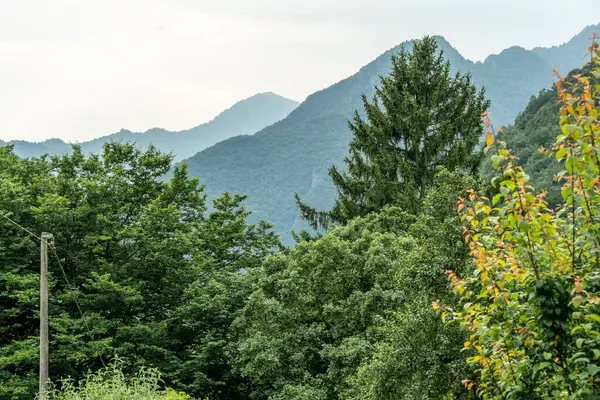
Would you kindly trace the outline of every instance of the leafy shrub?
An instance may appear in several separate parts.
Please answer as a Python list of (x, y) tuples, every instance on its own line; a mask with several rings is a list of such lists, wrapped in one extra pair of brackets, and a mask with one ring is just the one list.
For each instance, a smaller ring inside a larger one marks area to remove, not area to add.
[(560, 75), (557, 85), (560, 102), (560, 126), (562, 130), (548, 155), (561, 162), (562, 170), (557, 175), (557, 179), (565, 182), (561, 189), (562, 203), (557, 211), (550, 209), (543, 193), (536, 193), (529, 182), (529, 177), (504, 144), (489, 131), (486, 137), (487, 150), (496, 152), (491, 158), (493, 166), (501, 173), (493, 182), (499, 186), (499, 193), (490, 200), (473, 191), (457, 205), (463, 212), (465, 239), (470, 247), (475, 269), (473, 275), (461, 277), (449, 271), (450, 278), (457, 292), (463, 296), (463, 310), (445, 310), (447, 318), (459, 323), (471, 333), (464, 346), (473, 356), (468, 360), (479, 370), (477, 381), (466, 380), (462, 382), (485, 399), (573, 399), (595, 398), (600, 391), (600, 190), (599, 106), (600, 50), (594, 34), (594, 41), (588, 50), (591, 54), (589, 73), (577, 74), (573, 84)]
[(86, 379), (77, 383), (72, 379), (65, 379), (51, 386), (47, 400), (193, 400), (190, 396), (182, 392), (177, 392), (172, 389), (162, 387), (162, 380), (157, 370), (151, 369), (141, 369), (135, 376), (130, 378), (126, 377), (115, 362), (108, 367), (93, 374), (88, 375)]

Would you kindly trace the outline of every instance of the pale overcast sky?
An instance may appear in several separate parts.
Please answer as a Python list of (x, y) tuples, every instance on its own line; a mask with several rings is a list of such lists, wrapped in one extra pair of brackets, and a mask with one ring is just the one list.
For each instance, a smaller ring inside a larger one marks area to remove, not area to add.
[(588, 25), (600, 22), (600, 0), (245, 0), (0, 0), (0, 140), (22, 139), (36, 141), (57, 137), (70, 141), (81, 141), (115, 132), (123, 128), (140, 132), (156, 126), (178, 131), (205, 122), (237, 101), (259, 92), (272, 91), (300, 102), (308, 95), (352, 74), (385, 51), (401, 42), (428, 34), (441, 34), (468, 59), (479, 60), (514, 44), (527, 48), (561, 44)]

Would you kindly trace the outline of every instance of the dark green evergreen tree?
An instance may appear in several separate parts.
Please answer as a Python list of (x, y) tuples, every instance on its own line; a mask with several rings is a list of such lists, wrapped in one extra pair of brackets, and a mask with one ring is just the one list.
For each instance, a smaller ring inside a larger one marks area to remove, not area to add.
[(397, 55), (392, 56), (392, 69), (389, 76), (381, 77), (381, 87), (376, 87), (373, 102), (369, 102), (366, 96), (362, 96), (367, 122), (356, 111), (349, 125), (354, 137), (350, 144), (350, 157), (344, 158), (349, 171), (341, 172), (334, 166), (330, 167), (329, 174), (337, 188), (338, 196), (331, 211), (318, 211), (302, 202), (297, 194), (296, 199), (302, 216), (314, 229), (325, 228), (336, 223), (344, 223), (353, 218), (380, 210), (387, 205), (398, 205), (411, 212), (418, 212), (419, 204), (432, 184), (435, 171), (442, 166), (450, 170), (460, 169), (475, 172), (483, 154), (477, 147), (483, 131), (480, 115), (487, 110), (490, 104), (482, 88), (479, 92), (471, 80), (470, 74), (450, 74), (450, 63), (444, 59), (442, 51), (433, 37), (427, 37), (413, 42), (412, 53), (403, 47)]

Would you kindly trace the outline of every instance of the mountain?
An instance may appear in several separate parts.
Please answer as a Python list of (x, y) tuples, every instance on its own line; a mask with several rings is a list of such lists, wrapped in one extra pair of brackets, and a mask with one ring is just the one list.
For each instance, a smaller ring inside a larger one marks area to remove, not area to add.
[[(233, 137), (208, 148), (185, 161), (191, 173), (200, 177), (209, 196), (214, 196), (227, 190), (248, 194), (248, 207), (255, 211), (255, 217), (271, 220), (289, 243), (291, 231), (307, 227), (299, 218), (293, 195), (296, 191), (307, 203), (320, 209), (330, 209), (335, 197), (335, 190), (327, 174), (328, 167), (333, 164), (342, 168), (351, 137), (347, 123), (355, 108), (362, 112), (361, 93), (371, 98), (381, 75), (387, 75), (390, 71), (392, 54), (397, 53), (403, 45), (410, 50), (412, 43), (406, 42), (386, 52), (351, 76), (311, 95), (287, 117), (251, 136)], [(574, 55), (585, 53), (592, 31), (599, 30), (598, 26), (589, 26), (568, 42), (551, 48), (537, 48), (530, 50), (515, 46), (488, 57), (482, 62), (473, 62), (466, 59), (441, 36), (436, 37), (454, 71), (470, 72), (477, 86), (484, 86), (492, 102), (492, 119), (496, 126), (511, 124), (533, 95), (553, 83), (552, 68), (559, 66), (563, 72), (580, 66), (584, 60)]]
[[(101, 151), (103, 144), (109, 141), (120, 141), (135, 142), (140, 148), (145, 148), (151, 144), (166, 152), (172, 151), (177, 161), (191, 156), (204, 149), (232, 136), (252, 134), (286, 117), (299, 103), (270, 92), (258, 94), (236, 103), (209, 122), (184, 131), (173, 132), (158, 128), (154, 128), (142, 133), (138, 133), (125, 130), (93, 140), (81, 143), (82, 149), (89, 153), (97, 153)], [(71, 151), (71, 145), (59, 139), (52, 139), (37, 143), (22, 141), (7, 142), (14, 144), (16, 154), (21, 157), (39, 156), (43, 154), (62, 154)], [(0, 146), (7, 143), (0, 141)]]

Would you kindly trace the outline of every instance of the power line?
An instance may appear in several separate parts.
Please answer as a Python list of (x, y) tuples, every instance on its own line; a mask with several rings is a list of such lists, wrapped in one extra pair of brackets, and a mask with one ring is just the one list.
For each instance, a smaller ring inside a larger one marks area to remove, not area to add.
[[(59, 258), (57, 253), (56, 248), (53, 243), (50, 246), (62, 272), (63, 277), (69, 288), (73, 291), (73, 288), (70, 283), (68, 279), (65, 271)], [(90, 329), (86, 318), (85, 318), (79, 303), (76, 296), (74, 294), (73, 299), (81, 317), (84, 323), (84, 325), (93, 342), (94, 337)], [(103, 367), (107, 367), (101, 355), (99, 353), (99, 357)]]
[(0, 217), (1, 216), (14, 225), (28, 233), (30, 235), (38, 239), (38, 240), (47, 242), (46, 240), (35, 234), (26, 228), (22, 226), (15, 221), (10, 218), (6, 215), (2, 213), (0, 213)]
[[(52, 250), (61, 270), (64, 279), (66, 283), (70, 290), (74, 291), (74, 290), (68, 279), (60, 259), (58, 256), (54, 243), (49, 242), (21, 225), (4, 214), (0, 213), (2, 217), (11, 223), (37, 239), (46, 242)], [(94, 340), (94, 336), (91, 331), (76, 296), (74, 294), (73, 299), (77, 309), (84, 323), (85, 328), (92, 341)], [(103, 367), (107, 367), (101, 355), (99, 353), (99, 357)]]

